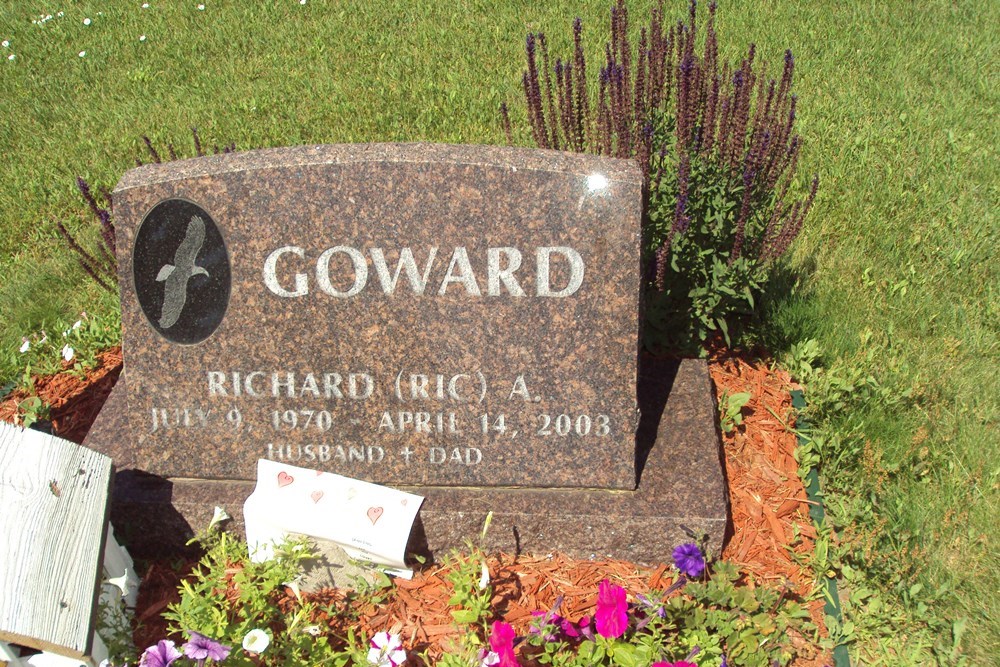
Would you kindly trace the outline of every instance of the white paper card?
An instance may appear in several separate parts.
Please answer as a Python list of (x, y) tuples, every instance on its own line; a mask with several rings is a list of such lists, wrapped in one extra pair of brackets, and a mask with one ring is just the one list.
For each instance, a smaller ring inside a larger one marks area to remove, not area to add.
[(251, 558), (258, 563), (273, 556), (273, 547), (291, 533), (330, 540), (341, 546), (351, 557), (375, 563), (403, 577), (412, 574), (404, 565), (405, 547), (416, 515), (423, 501), (423, 497), (375, 484), (330, 473), (292, 466), (259, 458), (256, 488), (244, 503), (245, 530)]

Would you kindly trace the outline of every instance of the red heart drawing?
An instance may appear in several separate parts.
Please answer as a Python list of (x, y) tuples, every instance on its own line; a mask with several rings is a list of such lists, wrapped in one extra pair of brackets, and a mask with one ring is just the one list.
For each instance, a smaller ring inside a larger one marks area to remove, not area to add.
[(316, 475), (319, 476), (321, 476), (323, 473), (323, 471), (316, 471)]
[(369, 519), (372, 523), (374, 525), (383, 514), (383, 507), (370, 507), (367, 511), (367, 515)]
[(310, 496), (314, 503), (318, 503), (323, 496), (325, 492), (318, 490), (313, 492)]
[(277, 480), (279, 488), (286, 486), (290, 484), (294, 481), (294, 478), (285, 472), (283, 471), (278, 473)]

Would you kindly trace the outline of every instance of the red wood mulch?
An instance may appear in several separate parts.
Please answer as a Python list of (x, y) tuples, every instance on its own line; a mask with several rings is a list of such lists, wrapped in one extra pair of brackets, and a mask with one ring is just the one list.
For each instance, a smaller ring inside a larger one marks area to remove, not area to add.
[[(736, 564), (745, 575), (746, 586), (788, 586), (790, 594), (806, 599), (814, 586), (811, 570), (798, 564), (791, 554), (806, 559), (812, 552), (815, 532), (807, 512), (808, 503), (793, 456), (797, 437), (785, 427), (793, 420), (789, 392), (792, 384), (786, 372), (771, 369), (765, 362), (727, 353), (710, 360), (710, 372), (718, 395), (749, 391), (752, 397), (743, 410), (743, 424), (723, 438), (733, 526), (723, 551), (723, 558)], [(563, 596), (560, 614), (572, 619), (593, 614), (599, 581), (607, 578), (625, 587), (631, 596), (668, 587), (674, 578), (670, 568), (641, 569), (628, 562), (576, 560), (557, 554), (541, 558), (498, 554), (489, 559), (495, 617), (511, 623), (520, 634), (527, 630), (533, 610), (549, 610), (558, 596)], [(416, 573), (412, 581), (397, 580), (394, 592), (380, 606), (357, 610), (360, 626), (369, 633), (387, 629), (400, 634), (406, 647), (436, 657), (458, 638), (451, 625), (447, 568), (434, 565)], [(55, 434), (80, 443), (121, 371), (121, 350), (116, 348), (99, 355), (100, 365), (79, 378), (66, 373), (34, 380), (37, 394), (52, 407), (51, 414)], [(181, 573), (189, 571), (193, 563), (152, 562), (143, 578), (137, 610), (139, 625), (134, 637), (139, 647), (150, 645), (165, 635), (165, 624), (159, 614), (177, 598), (176, 589)], [(803, 667), (831, 664), (829, 657), (800, 636), (792, 638), (799, 655), (792, 664)], [(14, 421), (17, 404), (27, 396), (16, 393), (0, 403), (0, 420)], [(344, 592), (327, 590), (309, 597), (336, 607), (344, 605)], [(822, 628), (822, 599), (808, 603), (813, 620)], [(334, 628), (345, 620), (342, 615), (323, 619)], [(293, 604), (291, 590), (279, 604)]]

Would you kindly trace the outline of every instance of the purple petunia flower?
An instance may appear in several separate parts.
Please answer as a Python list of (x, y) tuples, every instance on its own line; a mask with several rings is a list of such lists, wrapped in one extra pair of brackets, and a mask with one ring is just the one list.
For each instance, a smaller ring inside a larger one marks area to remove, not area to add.
[(143, 652), (140, 661), (140, 665), (146, 667), (168, 667), (176, 660), (181, 657), (181, 653), (175, 648), (175, 642), (168, 640), (161, 640), (156, 644), (149, 647)]
[(705, 570), (705, 559), (699, 547), (693, 543), (686, 543), (675, 548), (672, 554), (675, 566), (684, 574), (690, 577), (699, 577)]
[(190, 631), (190, 639), (182, 648), (185, 656), (192, 659), (198, 660), (200, 664), (204, 664), (204, 660), (209, 659), (217, 662), (225, 659), (230, 653), (231, 647), (226, 646), (194, 631)]
[(625, 589), (611, 583), (606, 579), (599, 584), (599, 590), (595, 614), (595, 623), (597, 631), (601, 636), (611, 639), (618, 638), (624, 634), (628, 625), (626, 594)]

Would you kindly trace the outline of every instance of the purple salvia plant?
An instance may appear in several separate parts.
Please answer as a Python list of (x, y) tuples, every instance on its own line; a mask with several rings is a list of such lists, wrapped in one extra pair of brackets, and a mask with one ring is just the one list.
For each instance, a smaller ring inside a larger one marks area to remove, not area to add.
[[(666, 269), (678, 237), (685, 234), (705, 208), (703, 199), (692, 208), (707, 175), (721, 182), (732, 206), (723, 218), (705, 218), (715, 225), (724, 225), (712, 240), (714, 252), (727, 258), (729, 266), (757, 272), (784, 253), (799, 231), (815, 197), (818, 180), (814, 179), (809, 193), (802, 201), (788, 202), (803, 140), (794, 131), (797, 99), (792, 93), (795, 61), (791, 52), (786, 50), (780, 78), (768, 78), (752, 43), (736, 66), (720, 61), (716, 20), (716, 2), (710, 2), (705, 23), (699, 23), (696, 2), (690, 0), (686, 21), (668, 22), (662, 0), (651, 10), (648, 23), (639, 27), (636, 46), (630, 40), (630, 16), (624, 0), (617, 0), (610, 10), (609, 30), (595, 87), (589, 85), (582, 41), (583, 26), (579, 18), (573, 21), (573, 58), (550, 63), (543, 35), (529, 34), (526, 43), (526, 68), (522, 80), (531, 135), (537, 146), (640, 159), (651, 206), (664, 197), (674, 197), (665, 216), (644, 216), (645, 223), (658, 226), (643, 235), (651, 241), (655, 270), (649, 273), (657, 287), (664, 288)], [(507, 142), (514, 142), (505, 105), (501, 110)], [(700, 231), (707, 223), (698, 218)]]
[(77, 257), (78, 262), (85, 273), (101, 287), (112, 294), (116, 294), (117, 277), (115, 259), (115, 232), (109, 210), (98, 203), (88, 183), (82, 178), (77, 177), (77, 187), (99, 224), (101, 241), (97, 255), (87, 251), (75, 238), (61, 221), (56, 220), (57, 230)]

